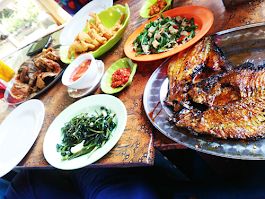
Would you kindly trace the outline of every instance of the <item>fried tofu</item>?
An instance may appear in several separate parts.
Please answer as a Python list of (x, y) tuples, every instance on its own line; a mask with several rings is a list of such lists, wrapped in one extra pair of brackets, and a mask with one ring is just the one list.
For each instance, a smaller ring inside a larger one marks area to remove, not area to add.
[(72, 57), (72, 53), (74, 50), (74, 56), (75, 58), (81, 54), (88, 52), (97, 50), (100, 46), (104, 44), (115, 35), (118, 30), (122, 27), (122, 21), (124, 17), (123, 13), (120, 18), (111, 29), (107, 28), (102, 24), (102, 22), (99, 17), (96, 13), (91, 13), (88, 15), (92, 17), (95, 19), (95, 23), (89, 23), (89, 20), (86, 21), (87, 31), (85, 32), (83, 31), (79, 32), (74, 41), (70, 46), (68, 50), (68, 58), (71, 59)]

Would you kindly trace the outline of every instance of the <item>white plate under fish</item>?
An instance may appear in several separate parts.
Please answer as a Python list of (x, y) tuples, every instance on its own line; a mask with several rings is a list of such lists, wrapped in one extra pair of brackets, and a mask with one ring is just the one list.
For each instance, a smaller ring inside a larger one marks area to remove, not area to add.
[(28, 152), (32, 146), (36, 139), (39, 133), (42, 126), (45, 114), (45, 109), (43, 103), (39, 100), (35, 99), (31, 99), (23, 103), (14, 109), (5, 119), (0, 126), (0, 178), (6, 174), (14, 168), (24, 157)]
[(61, 45), (69, 45), (74, 42), (74, 40), (77, 34), (81, 31), (82, 31), (85, 26), (86, 22), (86, 20), (91, 18), (92, 17), (88, 16), (90, 12), (97, 13), (98, 15), (101, 11), (105, 10), (110, 7), (113, 6), (113, 0), (94, 0), (88, 3), (78, 11), (63, 29), (60, 35), (59, 41)]

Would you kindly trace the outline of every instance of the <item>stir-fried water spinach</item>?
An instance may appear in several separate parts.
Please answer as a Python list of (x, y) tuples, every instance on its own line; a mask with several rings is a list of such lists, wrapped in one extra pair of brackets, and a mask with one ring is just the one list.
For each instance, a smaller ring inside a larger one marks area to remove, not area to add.
[(145, 27), (145, 28), (138, 36), (133, 43), (133, 48), (136, 53), (136, 57), (140, 54), (153, 54), (168, 51), (174, 48), (183, 44), (191, 39), (195, 36), (195, 30), (199, 27), (194, 24), (194, 20), (192, 17), (191, 19), (183, 18), (179, 16), (172, 18), (168, 16), (165, 18), (161, 13), (161, 19), (159, 16), (154, 22), (150, 21)]
[(85, 154), (88, 154), (88, 158), (99, 148), (103, 146), (110, 138), (112, 134), (113, 129), (116, 127), (116, 123), (114, 121), (114, 117), (117, 115), (112, 113), (109, 108), (101, 106), (99, 114), (96, 110), (96, 115), (89, 116), (88, 113), (82, 113), (76, 116), (64, 125), (61, 129), (63, 136), (62, 144), (57, 144), (57, 151), (61, 153), (62, 157), (62, 160), (70, 160)]

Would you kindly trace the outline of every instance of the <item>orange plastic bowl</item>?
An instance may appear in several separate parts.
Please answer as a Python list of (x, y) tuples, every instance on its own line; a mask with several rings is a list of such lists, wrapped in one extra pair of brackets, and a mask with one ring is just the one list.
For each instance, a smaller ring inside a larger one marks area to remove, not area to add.
[(180, 7), (166, 11), (166, 12), (162, 13), (164, 17), (169, 16), (172, 18), (178, 16), (185, 17), (189, 19), (194, 18), (194, 23), (200, 27), (195, 31), (197, 31), (195, 37), (186, 43), (169, 51), (161, 53), (144, 55), (140, 55), (136, 56), (136, 52), (134, 51), (133, 50), (133, 42), (137, 37), (144, 29), (146, 24), (147, 24), (151, 21), (155, 21), (160, 15), (157, 16), (149, 20), (145, 23), (143, 24), (130, 35), (125, 44), (124, 51), (127, 57), (133, 60), (138, 61), (150, 61), (157, 60), (171, 56), (189, 47), (194, 44), (202, 38), (210, 29), (213, 23), (214, 17), (212, 13), (209, 9), (199, 6), (183, 6), (185, 7)]

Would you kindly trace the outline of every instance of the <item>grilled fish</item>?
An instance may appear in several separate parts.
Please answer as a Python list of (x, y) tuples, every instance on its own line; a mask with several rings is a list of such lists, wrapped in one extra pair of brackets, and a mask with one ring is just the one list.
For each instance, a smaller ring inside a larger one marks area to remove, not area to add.
[(211, 134), (212, 136), (224, 139), (230, 138), (239, 139), (252, 139), (264, 137), (265, 119), (265, 100), (261, 98), (245, 98), (234, 102), (222, 107), (209, 108), (204, 111), (199, 111), (195, 109), (189, 110), (183, 110), (184, 115), (180, 113), (179, 120), (175, 123), (179, 127), (184, 127), (188, 129), (195, 134)]
[[(175, 122), (176, 126), (181, 127), (185, 127), (195, 134), (209, 134), (215, 137), (226, 139), (230, 138), (235, 139), (253, 139), (265, 137), (264, 127), (265, 129), (265, 65), (256, 66), (252, 63), (248, 62), (232, 68), (232, 64), (226, 59), (222, 50), (215, 45), (212, 37), (205, 37), (194, 46), (174, 57), (171, 61), (168, 68), (169, 90), (165, 103), (172, 108), (175, 113), (169, 120)], [(192, 58), (187, 56), (193, 56)]]
[(169, 89), (168, 95), (166, 100), (166, 104), (173, 107), (174, 111), (178, 111), (184, 106), (188, 106), (189, 100), (188, 92), (193, 85), (203, 80), (204, 78), (213, 76), (214, 74), (218, 74), (228, 70), (232, 70), (232, 64), (225, 58), (224, 54), (220, 48), (218, 48), (211, 37), (205, 37), (194, 45), (194, 46), (175, 55), (171, 60), (168, 67)]

